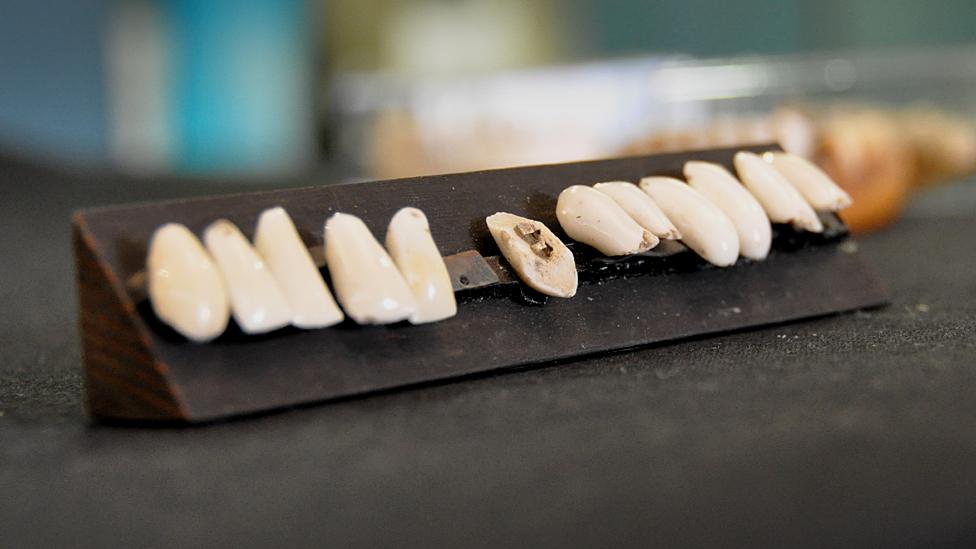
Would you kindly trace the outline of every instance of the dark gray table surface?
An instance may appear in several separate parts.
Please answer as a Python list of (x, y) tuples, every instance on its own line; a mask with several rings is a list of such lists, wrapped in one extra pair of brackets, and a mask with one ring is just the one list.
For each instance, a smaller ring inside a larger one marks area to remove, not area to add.
[(860, 247), (891, 287), (894, 302), (888, 308), (739, 333), (193, 428), (156, 429), (94, 425), (83, 415), (68, 214), (76, 207), (237, 190), (249, 185), (166, 180), (149, 183), (122, 177), (51, 170), (0, 158), (0, 531), (1, 547), (458, 546), (636, 546), (711, 545), (756, 546), (917, 545), (972, 546), (976, 538), (976, 185), (962, 184), (923, 193), (896, 227), (860, 240)]

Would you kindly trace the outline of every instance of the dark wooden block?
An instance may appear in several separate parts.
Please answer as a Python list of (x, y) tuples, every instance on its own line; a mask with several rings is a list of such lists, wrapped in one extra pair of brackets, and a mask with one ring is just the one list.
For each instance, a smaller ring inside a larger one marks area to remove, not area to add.
[(224, 216), (251, 236), (258, 213), (271, 206), (285, 206), (309, 247), (321, 244), (323, 222), (335, 210), (358, 214), (382, 241), (389, 218), (402, 206), (415, 206), (426, 212), (441, 253), (446, 256), (473, 249), (487, 257), (499, 253), (484, 224), (485, 216), (502, 210), (541, 220), (562, 237), (554, 212), (556, 195), (566, 186), (612, 180), (636, 181), (647, 175), (679, 175), (684, 161), (694, 158), (730, 165), (734, 149), (723, 149), (276, 191), (84, 211), (75, 215), (74, 228), (88, 410), (95, 418), (195, 422), (344, 397), (532, 364), (544, 364), (579, 356), (880, 305), (886, 301), (885, 289), (843, 238), (779, 234), (770, 258), (760, 263), (744, 262), (726, 270), (707, 267), (689, 254), (653, 260), (646, 273), (606, 279), (590, 271), (573, 300), (551, 299), (543, 306), (527, 305), (513, 294), (459, 296), (459, 315), (446, 321), (425, 325), (357, 326), (348, 321), (334, 328), (306, 331), (287, 329), (261, 336), (244, 337), (233, 328), (209, 345), (188, 343), (156, 320), (146, 300), (128, 289), (124, 281), (143, 268), (147, 243), (154, 229), (166, 222), (181, 222), (199, 234), (208, 223)]

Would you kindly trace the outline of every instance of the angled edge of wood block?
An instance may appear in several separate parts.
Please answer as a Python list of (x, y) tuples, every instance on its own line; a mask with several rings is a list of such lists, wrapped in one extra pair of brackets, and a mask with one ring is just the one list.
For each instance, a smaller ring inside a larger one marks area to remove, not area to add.
[(188, 421), (190, 416), (186, 403), (168, 377), (168, 367), (155, 356), (151, 341), (118, 277), (100, 257), (95, 241), (87, 231), (84, 213), (75, 213), (72, 222), (73, 244), (75, 253), (78, 300), (78, 316), (84, 373), (83, 378), (86, 408), (91, 416), (99, 420)]

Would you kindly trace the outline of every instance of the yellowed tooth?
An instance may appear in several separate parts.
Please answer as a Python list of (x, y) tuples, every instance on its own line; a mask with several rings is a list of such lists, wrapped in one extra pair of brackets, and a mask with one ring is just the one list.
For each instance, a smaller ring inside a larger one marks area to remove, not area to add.
[(611, 197), (590, 187), (579, 185), (574, 185), (565, 189), (559, 196), (556, 208), (556, 214), (560, 224), (569, 237), (591, 246), (607, 256), (629, 255), (644, 252), (657, 245), (659, 239), (632, 219)]
[(214, 339), (225, 330), (230, 314), (227, 291), (220, 273), (210, 256), (195, 236), (184, 225), (169, 223), (157, 229), (152, 238), (147, 256), (148, 291), (152, 307), (157, 317), (190, 340), (204, 342)]
[(280, 206), (263, 211), (259, 218), (254, 239), (255, 247), (266, 263), (282, 291), (291, 309), (291, 322), (294, 326), (307, 329), (328, 327), (341, 322), (344, 317), (313, 261), (308, 249), (302, 241), (288, 213)]
[(222, 219), (211, 224), (204, 232), (204, 242), (223, 276), (228, 292), (233, 317), (243, 331), (250, 334), (264, 333), (287, 325), (291, 319), (291, 310), (284, 295), (264, 261), (234, 224), (228, 220)]
[(762, 155), (762, 159), (771, 164), (800, 193), (810, 206), (819, 211), (837, 211), (852, 205), (852, 198), (832, 180), (824, 171), (808, 160), (799, 156), (787, 153), (766, 152)]
[(746, 151), (740, 151), (734, 155), (734, 163), (740, 179), (761, 204), (772, 222), (777, 223), (790, 223), (796, 228), (814, 232), (823, 232), (823, 226), (816, 213), (795, 188), (771, 165), (767, 163), (754, 153)]
[(336, 213), (325, 223), (325, 255), (336, 296), (348, 316), (360, 324), (386, 324), (408, 319), (416, 310), (415, 300), (405, 280), (390, 257), (360, 218), (349, 214)]
[(528, 286), (546, 295), (566, 298), (574, 296), (577, 290), (578, 280), (574, 256), (561, 240), (557, 237), (541, 222), (512, 214), (500, 212), (487, 217), (486, 223), (492, 236), (503, 255), (519, 276)]
[(637, 223), (660, 239), (677, 240), (681, 238), (680, 232), (661, 210), (653, 200), (636, 185), (629, 182), (615, 181), (594, 184), (594, 188), (610, 197)]
[(762, 207), (753, 195), (730, 173), (721, 165), (698, 161), (690, 161), (685, 163), (683, 171), (689, 185), (721, 209), (729, 218), (735, 226), (739, 240), (740, 254), (744, 257), (755, 260), (762, 260), (768, 255), (771, 245), (771, 229), (770, 222)]
[(682, 241), (704, 259), (717, 266), (724, 267), (734, 264), (739, 254), (739, 242), (735, 226), (722, 210), (684, 182), (670, 177), (646, 177), (641, 180), (640, 188), (649, 194), (683, 235)]
[(449, 274), (444, 261), (433, 239), (426, 216), (418, 208), (406, 207), (398, 211), (391, 220), (386, 233), (386, 247), (413, 294), (416, 304), (416, 310), (409, 318), (410, 322), (416, 324), (438, 321), (454, 316), (458, 311)]

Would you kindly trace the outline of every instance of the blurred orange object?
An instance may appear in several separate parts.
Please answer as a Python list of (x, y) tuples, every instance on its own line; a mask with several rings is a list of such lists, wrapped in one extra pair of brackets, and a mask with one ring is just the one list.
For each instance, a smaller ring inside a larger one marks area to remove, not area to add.
[(891, 117), (876, 109), (833, 109), (823, 120), (818, 131), (819, 146), (814, 158), (853, 198), (853, 205), (839, 213), (853, 232), (866, 232), (880, 228), (897, 218), (905, 205), (915, 177), (915, 162), (910, 142), (904, 138), (899, 126)]

